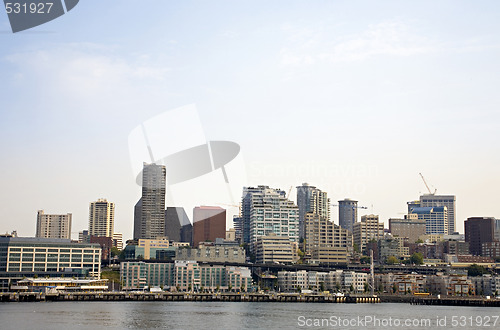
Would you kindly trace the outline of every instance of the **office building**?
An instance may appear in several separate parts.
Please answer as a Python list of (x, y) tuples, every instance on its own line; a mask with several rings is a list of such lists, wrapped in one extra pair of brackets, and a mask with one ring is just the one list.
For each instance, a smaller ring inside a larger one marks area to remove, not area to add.
[(175, 260), (193, 260), (199, 262), (220, 262), (241, 263), (245, 263), (245, 250), (241, 247), (237, 245), (236, 246), (214, 245), (216, 246), (200, 244), (199, 248), (185, 248), (177, 249)]
[(483, 256), (482, 247), (483, 243), (491, 242), (495, 241), (495, 219), (491, 217), (471, 217), (466, 220), (464, 224), (465, 226), (465, 241), (469, 243), (470, 254), (477, 256)]
[(417, 215), (418, 219), (425, 220), (426, 224), (426, 234), (441, 234), (445, 235), (449, 234), (448, 217), (447, 207), (443, 206), (441, 207), (418, 207), (412, 208), (412, 213)]
[(84, 230), (80, 232), (79, 231), (78, 243), (90, 243), (90, 236), (88, 230)]
[(418, 219), (418, 214), (411, 214), (402, 219), (397, 219), (393, 218), (389, 219), (389, 230), (393, 236), (402, 237), (407, 237), (410, 244), (418, 241), (419, 237), (426, 233), (426, 221), (423, 219)]
[(305, 219), (306, 213), (312, 213), (317, 214), (325, 219), (330, 220), (330, 211), (329, 200), (326, 192), (323, 192), (319, 189), (313, 186), (311, 186), (307, 183), (303, 183), (302, 186), (296, 187), (297, 191), (297, 205), (299, 209), (299, 237), (303, 238), (305, 234), (304, 231), (305, 223)]
[(305, 219), (305, 235), (304, 252), (311, 254), (312, 259), (318, 262), (345, 262), (348, 254), (352, 251), (353, 242), (351, 233), (345, 229), (328, 220), (324, 217), (314, 213), (307, 213)]
[(243, 242), (243, 218), (240, 216), (233, 216), (233, 224), (235, 231), (235, 240), (241, 243)]
[(134, 239), (152, 239), (165, 236), (165, 206), (166, 184), (166, 169), (164, 165), (148, 164), (144, 163), (142, 177), (142, 195), (135, 207), (134, 214)]
[(92, 236), (108, 237), (112, 237), (114, 233), (114, 226), (115, 204), (104, 199), (99, 199), (96, 201), (90, 203), (89, 210), (89, 235)]
[(357, 201), (349, 199), (345, 199), (338, 202), (339, 214), (339, 225), (343, 228), (349, 230), (352, 234), (354, 225), (357, 221), (357, 211), (358, 207), (357, 205)]
[(212, 206), (202, 206), (198, 207), (195, 207), (193, 211), (193, 246), (197, 247), (200, 242), (210, 241), (214, 241), (218, 238), (225, 238), (226, 228), (226, 210), (220, 207)]
[(447, 221), (448, 227), (446, 232), (450, 234), (454, 233), (456, 230), (456, 197), (453, 195), (441, 195), (425, 194), (420, 197), (420, 207), (446, 207), (447, 211)]
[[(168, 207), (165, 211), (165, 235), (172, 241), (181, 242), (181, 232), (183, 227), (188, 225), (191, 226), (191, 223), (183, 207)], [(191, 244), (191, 237), (187, 242)]]
[(85, 244), (73, 243), (68, 239), (57, 239), (35, 238), (16, 237), (0, 236), (0, 291), (8, 290), (9, 284), (23, 278), (30, 277), (59, 277), (63, 276), (74, 277), (83, 277), (88, 276), (100, 278), (101, 264), (101, 249), (99, 244)]
[(285, 263), (290, 264), (298, 261), (298, 243), (290, 241), (287, 236), (278, 236), (274, 233), (271, 233), (266, 236), (258, 236), (255, 245), (256, 263)]
[(384, 236), (384, 224), (380, 222), (378, 215), (372, 215), (365, 215), (361, 217), (361, 221), (354, 224), (353, 232), (353, 236), (354, 244), (356, 244), (361, 252), (365, 250), (366, 245), (369, 241), (382, 239)]
[(37, 214), (37, 218), (36, 237), (41, 238), (71, 239), (71, 231), (72, 215), (71, 213), (65, 214), (45, 214), (43, 210), (39, 210)]
[(292, 242), (299, 242), (299, 209), (293, 202), (287, 199), (284, 191), (277, 189), (270, 188), (267, 186), (259, 186), (257, 189), (253, 188), (246, 195), (243, 202), (243, 215), (244, 221), (248, 215), (250, 227), (250, 248), (253, 249), (258, 237), (265, 236), (273, 233), (277, 236), (287, 237)]
[(122, 233), (113, 233), (112, 240), (113, 238), (113, 247), (115, 247), (119, 250), (123, 250), (123, 237)]

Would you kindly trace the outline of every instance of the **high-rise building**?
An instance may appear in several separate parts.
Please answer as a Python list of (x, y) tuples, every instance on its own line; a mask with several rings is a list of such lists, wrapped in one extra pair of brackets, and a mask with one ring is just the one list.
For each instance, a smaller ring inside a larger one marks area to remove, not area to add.
[(166, 169), (164, 165), (148, 164), (144, 163), (142, 177), (142, 196), (136, 205), (134, 215), (134, 239), (152, 239), (165, 236), (165, 206), (166, 184)]
[(305, 220), (305, 252), (312, 253), (315, 248), (323, 247), (344, 248), (352, 249), (352, 234), (345, 229), (335, 224), (331, 221), (327, 220), (327, 218), (318, 215), (314, 213), (307, 213)]
[(89, 210), (89, 236), (112, 237), (114, 233), (114, 222), (115, 204), (104, 199), (99, 199), (96, 201), (90, 203)]
[(250, 243), (250, 218), (252, 206), (252, 196), (255, 192), (255, 194), (260, 194), (265, 187), (266, 186), (261, 186), (257, 187), (244, 187), (243, 192), (241, 206), (241, 226), (240, 224), (242, 235), (242, 243)]
[(345, 199), (337, 202), (340, 204), (338, 205), (339, 211), (339, 225), (343, 228), (349, 230), (352, 234), (354, 225), (357, 221), (357, 201), (349, 199)]
[(464, 224), (465, 226), (465, 241), (469, 243), (470, 254), (478, 256), (482, 255), (482, 244), (495, 241), (495, 219), (491, 217), (471, 217), (466, 220)]
[(71, 239), (71, 229), (72, 215), (71, 213), (65, 214), (45, 214), (43, 210), (39, 210), (37, 214), (37, 218), (36, 237), (41, 238), (50, 238)]
[(410, 243), (414, 243), (418, 240), (420, 236), (425, 235), (426, 229), (426, 223), (424, 219), (418, 219), (418, 214), (410, 214), (406, 215), (404, 219), (397, 219), (393, 218), (389, 219), (389, 229), (392, 235), (396, 237), (407, 237), (409, 242)]
[[(165, 214), (165, 235), (172, 241), (181, 242), (181, 231), (182, 227), (186, 225), (190, 225), (190, 221), (183, 207), (167, 207)], [(191, 242), (191, 239), (188, 241)]]
[(233, 216), (233, 223), (235, 230), (235, 240), (241, 243), (242, 243), (243, 233), (243, 218), (240, 216)]
[(197, 247), (200, 242), (210, 241), (214, 242), (216, 238), (225, 238), (226, 226), (226, 210), (220, 207), (214, 206), (202, 206), (198, 207), (195, 207), (193, 211), (193, 246)]
[(447, 208), (445, 205), (440, 207), (416, 207), (412, 208), (412, 214), (417, 214), (419, 220), (420, 219), (425, 220), (426, 224), (426, 234), (442, 234), (446, 235), (449, 234), (448, 217)]
[(278, 236), (286, 236), (292, 242), (299, 242), (299, 210), (293, 201), (288, 200), (284, 191), (277, 189), (270, 188), (267, 186), (259, 186), (256, 188), (245, 188), (244, 193), (242, 215), (244, 221), (249, 220), (249, 234), (250, 248), (253, 249), (253, 245), (257, 242), (257, 237), (266, 236), (274, 232)]
[(448, 227), (447, 231), (450, 235), (456, 231), (456, 197), (453, 195), (441, 195), (425, 194), (420, 197), (420, 207), (447, 207), (447, 217)]
[(372, 215), (365, 215), (361, 217), (361, 221), (354, 223), (353, 233), (354, 243), (359, 247), (360, 251), (363, 251), (370, 240), (381, 240), (384, 236), (384, 224), (379, 221), (379, 216), (371, 214)]
[(319, 189), (313, 186), (311, 186), (307, 183), (303, 183), (302, 186), (297, 186), (297, 204), (299, 208), (299, 235), (302, 239), (305, 235), (304, 231), (305, 223), (305, 219), (306, 213), (312, 213), (317, 214), (325, 219), (330, 220), (330, 213), (329, 200), (326, 192), (323, 192)]

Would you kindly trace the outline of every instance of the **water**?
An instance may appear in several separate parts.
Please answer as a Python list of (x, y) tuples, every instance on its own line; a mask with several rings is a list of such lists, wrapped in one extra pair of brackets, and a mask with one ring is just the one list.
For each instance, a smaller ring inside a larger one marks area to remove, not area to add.
[[(457, 307), (447, 306), (417, 306), (405, 304), (337, 304), (305, 303), (262, 303), (230, 302), (41, 302), (36, 303), (0, 303), (0, 329), (103, 329), (207, 329), (318, 329), (322, 328), (341, 329), (489, 329), (500, 328), (500, 308)], [(403, 324), (407, 319), (408, 327)]]

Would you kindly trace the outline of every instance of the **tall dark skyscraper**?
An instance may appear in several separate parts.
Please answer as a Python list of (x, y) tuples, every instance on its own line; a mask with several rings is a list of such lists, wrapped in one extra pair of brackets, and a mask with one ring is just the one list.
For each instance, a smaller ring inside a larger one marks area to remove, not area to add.
[(144, 163), (142, 179), (142, 197), (135, 206), (134, 219), (134, 239), (153, 239), (165, 236), (165, 206), (166, 184), (166, 169), (164, 165), (148, 164)]
[[(171, 240), (178, 242), (184, 242), (181, 238), (181, 231), (184, 226), (191, 226), (190, 221), (183, 207), (167, 207), (165, 214), (165, 235)], [(191, 238), (185, 242), (188, 242), (191, 244)]]
[(339, 205), (338, 204), (339, 210), (339, 225), (343, 228), (349, 230), (352, 234), (354, 224), (357, 220), (357, 201), (349, 199), (346, 199), (338, 201)]
[(313, 213), (318, 215), (329, 221), (330, 221), (330, 215), (329, 200), (326, 192), (323, 192), (319, 189), (304, 182), (301, 186), (296, 187), (297, 191), (297, 204), (299, 208), (299, 237), (304, 238), (304, 229), (305, 219), (306, 213)]
[(494, 218), (478, 217), (471, 217), (466, 220), (464, 224), (465, 226), (465, 241), (469, 243), (469, 248), (470, 254), (475, 255), (482, 255), (482, 243), (493, 242), (495, 239), (495, 228), (496, 222)]

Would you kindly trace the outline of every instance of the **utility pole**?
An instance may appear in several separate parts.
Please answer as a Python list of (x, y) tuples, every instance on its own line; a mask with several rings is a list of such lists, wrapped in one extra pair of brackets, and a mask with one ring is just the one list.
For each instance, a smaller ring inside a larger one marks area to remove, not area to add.
[(373, 249), (371, 249), (370, 252), (370, 257), (371, 261), (370, 268), (371, 288), (371, 294), (373, 297), (374, 293), (374, 284), (375, 286), (374, 279), (374, 270), (373, 253)]

